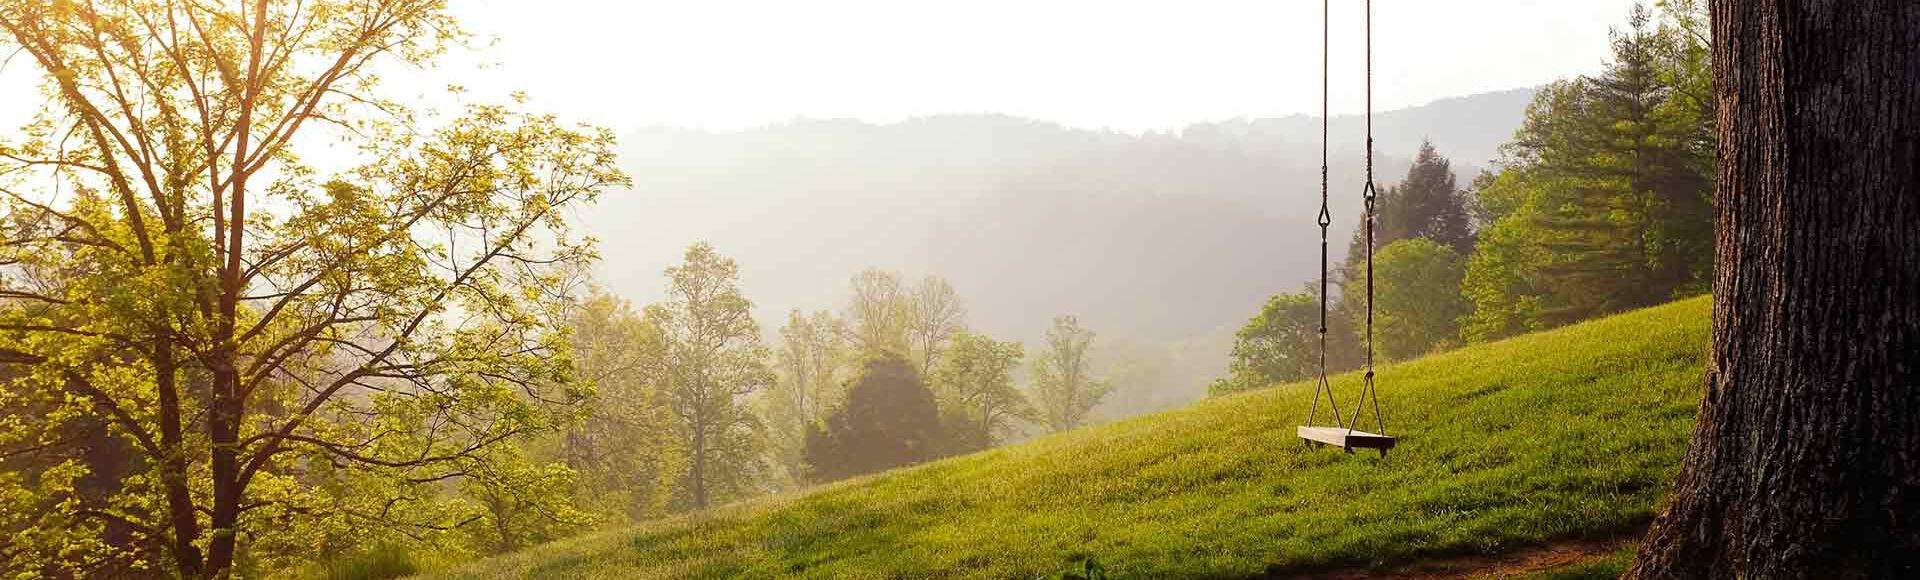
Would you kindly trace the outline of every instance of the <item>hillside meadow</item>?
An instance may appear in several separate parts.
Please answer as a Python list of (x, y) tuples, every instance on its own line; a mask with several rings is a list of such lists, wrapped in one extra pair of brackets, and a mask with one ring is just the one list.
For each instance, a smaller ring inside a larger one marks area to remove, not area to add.
[[(1387, 366), (1378, 373), (1388, 430), (1402, 439), (1390, 456), (1304, 448), (1292, 433), (1306, 413), (1312, 383), (1287, 384), (975, 454), (615, 531), (559, 542), (439, 572), (437, 578), (579, 577), (587, 578), (828, 577), (1050, 577), (1093, 557), (1111, 574), (1127, 577), (1244, 577), (1331, 569), (1384, 568), (1425, 558), (1508, 552), (1557, 541), (1631, 536), (1649, 521), (1681, 456), (1695, 412), (1708, 340), (1710, 302), (1698, 298)], [(1352, 398), (1360, 377), (1351, 373), (1334, 378), (1334, 388)]]

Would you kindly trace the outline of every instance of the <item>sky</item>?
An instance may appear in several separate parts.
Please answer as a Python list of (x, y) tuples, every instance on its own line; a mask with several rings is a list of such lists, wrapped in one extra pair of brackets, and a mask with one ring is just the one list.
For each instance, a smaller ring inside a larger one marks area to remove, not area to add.
[[(620, 129), (659, 125), (731, 130), (802, 118), (856, 118), (876, 122), (940, 113), (1002, 113), (1085, 127), (1133, 132), (1172, 129), (1196, 122), (1318, 112), (1322, 2), (1310, 0), (1223, 1), (1025, 0), (912, 1), (890, 0), (596, 2), (584, 0), (457, 0), (454, 7), (473, 34), (476, 50), (452, 59), (436, 73), (456, 73), (480, 93), (525, 90), (535, 106)], [(1375, 0), (1374, 9), (1375, 108), (1380, 111), (1419, 105), (1440, 98), (1534, 85), (1598, 69), (1607, 56), (1607, 27), (1624, 22), (1634, 0)], [(1364, 2), (1335, 0), (1332, 7), (1333, 113), (1357, 113), (1364, 107)]]
[[(467, 100), (499, 100), (515, 90), (527, 93), (534, 108), (623, 131), (659, 125), (718, 130), (744, 129), (801, 118), (853, 118), (881, 123), (941, 113), (1004, 113), (1078, 127), (1136, 132), (1177, 129), (1189, 123), (1319, 112), (1322, 3), (1311, 0), (1197, 0), (1136, 2), (1121, 0), (877, 0), (747, 1), (454, 0), (452, 7), (473, 37), (431, 69), (385, 73), (389, 89), (440, 102), (449, 83), (468, 87)], [(1375, 110), (1405, 108), (1447, 97), (1535, 85), (1597, 69), (1606, 60), (1608, 27), (1624, 22), (1633, 0), (1374, 0)], [(1364, 2), (1336, 0), (1332, 2), (1332, 113), (1357, 113), (1364, 107)], [(0, 124), (17, 127), (40, 101), (33, 87), (38, 73), (20, 57), (0, 70)]]

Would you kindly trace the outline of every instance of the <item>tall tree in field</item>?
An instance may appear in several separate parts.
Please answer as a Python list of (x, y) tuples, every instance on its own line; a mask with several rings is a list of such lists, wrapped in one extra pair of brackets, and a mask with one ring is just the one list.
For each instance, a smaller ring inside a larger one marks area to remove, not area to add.
[[(591, 259), (591, 247), (574, 242), (563, 218), (601, 191), (623, 183), (609, 132), (563, 126), (551, 118), (482, 105), (439, 124), (380, 94), (370, 70), (381, 63), (424, 67), (459, 30), (439, 0), (324, 0), (242, 3), (0, 0), (0, 39), (19, 67), (38, 68), (47, 100), (34, 122), (0, 144), (0, 265), (0, 363), (9, 379), (2, 404), (44, 408), (48, 412), (0, 420), (0, 452), (64, 453), (64, 432), (104, 426), (127, 455), (109, 459), (79, 455), (27, 480), (0, 477), (0, 496), (30, 499), (30, 516), (8, 511), (1, 569), (77, 575), (165, 567), (182, 578), (211, 578), (231, 574), (241, 548), (263, 566), (283, 566), (321, 540), (315, 521), (356, 537), (427, 533), (473, 521), (424, 506), (436, 483), (489, 469), (495, 446), (557, 426), (556, 414), (585, 394), (574, 386), (557, 300), (559, 276)], [(346, 142), (367, 164), (317, 167), (295, 153), (313, 141)], [(71, 483), (92, 475), (119, 477), (87, 488), (108, 492), (88, 497)]]
[(1042, 419), (1051, 432), (1064, 432), (1083, 425), (1094, 407), (1112, 390), (1109, 381), (1092, 377), (1090, 351), (1095, 334), (1080, 326), (1075, 316), (1063, 316), (1055, 319), (1053, 325), (1046, 333), (1046, 348), (1033, 363), (1034, 398)]
[(949, 282), (937, 276), (927, 276), (910, 293), (910, 314), (908, 320), (908, 344), (922, 377), (930, 376), (945, 350), (958, 332), (962, 332), (965, 325), (966, 311), (958, 295)]
[(1720, 137), (1713, 347), (1699, 419), (1672, 493), (1627, 578), (1909, 578), (1920, 571), (1920, 419), (1920, 208), (1920, 33), (1920, 4), (1902, 0), (1835, 3), (1788, 0), (1715, 0), (1711, 5)]
[(843, 401), (842, 370), (851, 354), (843, 336), (840, 320), (828, 311), (817, 311), (809, 316), (794, 308), (789, 314), (788, 321), (780, 330), (781, 344), (776, 356), (779, 379), (762, 403), (763, 414), (767, 422), (769, 451), (786, 484), (798, 484), (806, 479), (808, 471), (804, 453), (807, 433), (820, 424), (829, 410)]
[(932, 378), (935, 394), (941, 405), (949, 453), (965, 453), (995, 447), (1017, 428), (1019, 422), (1037, 420), (1038, 416), (1026, 398), (1013, 384), (1013, 374), (1025, 356), (1020, 343), (997, 341), (988, 336), (961, 331), (953, 337), (953, 346), (940, 364)]
[(747, 494), (760, 473), (763, 426), (748, 407), (748, 396), (774, 382), (774, 375), (767, 365), (768, 352), (760, 343), (760, 328), (751, 316), (752, 303), (738, 289), (738, 266), (733, 260), (722, 257), (704, 241), (687, 248), (681, 265), (667, 268), (667, 297), (664, 303), (648, 307), (646, 316), (661, 329), (666, 351), (662, 385), (680, 423), (689, 464), (684, 488), (691, 507), (704, 510), (718, 499), (722, 501)]
[(853, 295), (843, 316), (849, 341), (861, 352), (867, 354), (890, 352), (906, 355), (909, 351), (909, 336), (913, 313), (912, 291), (903, 285), (898, 274), (871, 268), (858, 273), (852, 280)]

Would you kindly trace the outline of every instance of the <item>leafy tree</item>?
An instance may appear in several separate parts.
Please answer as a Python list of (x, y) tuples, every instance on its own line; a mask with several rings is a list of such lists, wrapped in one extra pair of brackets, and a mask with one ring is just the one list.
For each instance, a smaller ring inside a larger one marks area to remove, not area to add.
[(957, 334), (964, 330), (966, 310), (950, 283), (937, 276), (927, 276), (911, 293), (907, 326), (910, 351), (916, 358), (921, 376), (929, 376), (939, 361), (944, 351)]
[(896, 352), (883, 352), (867, 358), (860, 375), (850, 387), (845, 404), (834, 411), (821, 426), (810, 431), (806, 447), (807, 461), (814, 468), (812, 480), (831, 481), (923, 462), (938, 457), (943, 445), (939, 413), (933, 395), (922, 383), (907, 360)]
[[(1374, 335), (1379, 353), (1388, 358), (1404, 360), (1426, 354), (1436, 349), (1456, 344), (1460, 333), (1458, 320), (1469, 312), (1471, 305), (1461, 295), (1459, 290), (1464, 272), (1464, 259), (1450, 248), (1427, 238), (1411, 238), (1395, 242), (1382, 249), (1376, 258), (1375, 322)], [(1355, 321), (1356, 326), (1364, 323), (1363, 319)]]
[(577, 376), (595, 387), (586, 416), (568, 427), (554, 453), (576, 472), (575, 501), (609, 522), (636, 521), (663, 515), (668, 510), (676, 485), (685, 476), (687, 455), (667, 395), (660, 387), (666, 360), (666, 345), (660, 329), (618, 297), (595, 291), (584, 300), (573, 315), (573, 338)]
[(666, 301), (647, 308), (647, 318), (661, 329), (666, 353), (662, 383), (684, 438), (689, 466), (683, 489), (692, 508), (705, 509), (717, 500), (722, 502), (751, 493), (762, 468), (763, 426), (747, 405), (750, 395), (774, 382), (774, 375), (767, 365), (768, 352), (760, 343), (760, 328), (751, 315), (752, 303), (739, 292), (737, 263), (721, 256), (703, 241), (687, 248), (683, 263), (665, 270), (668, 281)]
[[(418, 537), (420, 542), (474, 520), (433, 486), (493, 467), (496, 447), (557, 428), (586, 393), (573, 377), (558, 295), (563, 275), (592, 259), (592, 248), (571, 236), (564, 217), (606, 188), (622, 185), (611, 134), (500, 106), (472, 106), (458, 119), (429, 119), (380, 94), (371, 70), (383, 63), (425, 67), (459, 28), (438, 0), (315, 1), (302, 3), (54, 2), (0, 1), (2, 39), (41, 70), (48, 100), (32, 123), (0, 145), (0, 174), (8, 175), (0, 224), (0, 361), (9, 377), (2, 406), (45, 410), (0, 421), (0, 454), (53, 452), (75, 434), (105, 426), (119, 458), (76, 452), (31, 474), (0, 477), (0, 496), (35, 515), (9, 515), (0, 568), (86, 575), (114, 570), (202, 578), (230, 576), (240, 561), (281, 568), (338, 538)], [(317, 124), (335, 127), (324, 139), (345, 141), (367, 164), (319, 167), (294, 154)]]
[(1494, 246), (1476, 253), (1469, 265), (1465, 292), (1476, 304), (1468, 329), (1470, 339), (1482, 340), (1650, 304), (1703, 291), (1709, 278), (1712, 234), (1711, 201), (1715, 140), (1711, 131), (1712, 103), (1703, 99), (1709, 69), (1691, 5), (1673, 5), (1657, 28), (1649, 28), (1653, 16), (1642, 8), (1635, 9), (1628, 30), (1614, 35), (1614, 61), (1602, 75), (1554, 83), (1539, 93), (1514, 141), (1504, 148), (1506, 170), (1476, 193), (1492, 222), (1481, 233), (1482, 244)]
[[(1208, 388), (1211, 395), (1221, 395), (1314, 377), (1320, 370), (1320, 349), (1318, 332), (1322, 317), (1316, 286), (1310, 285), (1301, 292), (1275, 295), (1265, 304), (1260, 313), (1248, 321), (1236, 334), (1229, 364), (1229, 375), (1213, 382)], [(1338, 372), (1358, 367), (1361, 361), (1360, 347), (1352, 324), (1353, 316), (1337, 310), (1326, 314), (1327, 334), (1327, 372)]]
[(1076, 318), (1070, 315), (1056, 318), (1046, 334), (1046, 348), (1034, 362), (1034, 397), (1045, 425), (1052, 432), (1064, 432), (1085, 424), (1091, 411), (1112, 389), (1110, 382), (1092, 377), (1089, 353), (1095, 334), (1080, 326)]
[(806, 481), (808, 469), (805, 456), (806, 435), (810, 430), (820, 425), (829, 410), (843, 401), (842, 366), (850, 350), (843, 336), (840, 322), (831, 312), (820, 311), (807, 315), (796, 309), (789, 313), (788, 322), (780, 330), (782, 343), (777, 355), (780, 378), (763, 402), (763, 412), (769, 428), (768, 439), (772, 457), (787, 484), (791, 485)]
[(870, 268), (856, 275), (852, 280), (853, 294), (844, 316), (848, 340), (863, 353), (895, 352), (904, 355), (909, 352), (909, 335), (913, 317), (913, 303), (910, 290), (904, 287), (898, 274)]
[(478, 524), (465, 527), (476, 539), (472, 542), (488, 553), (504, 553), (518, 548), (559, 538), (586, 528), (596, 522), (596, 517), (577, 508), (571, 495), (552, 491), (572, 488), (575, 484), (575, 472), (566, 465), (558, 463), (539, 463), (531, 459), (518, 445), (499, 445), (489, 450), (489, 461), (479, 464), (460, 481), (463, 495), (477, 501), (482, 509)]
[(961, 331), (953, 337), (953, 345), (932, 376), (936, 394), (942, 407), (951, 453), (965, 453), (990, 448), (998, 445), (1017, 428), (1020, 421), (1036, 421), (1039, 417), (1024, 395), (1014, 387), (1012, 375), (1024, 357), (1024, 350), (1018, 342), (1001, 342), (984, 335)]

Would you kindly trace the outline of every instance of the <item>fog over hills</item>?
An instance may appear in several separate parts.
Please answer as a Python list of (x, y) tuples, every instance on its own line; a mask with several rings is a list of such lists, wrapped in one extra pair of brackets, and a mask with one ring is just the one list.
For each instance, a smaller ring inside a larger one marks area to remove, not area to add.
[[(1159, 371), (1165, 381), (1191, 383), (1224, 370), (1226, 338), (1272, 293), (1295, 290), (1318, 273), (1319, 119), (1303, 116), (1197, 124), (1175, 133), (1123, 134), (995, 115), (947, 115), (882, 124), (840, 120), (802, 120), (746, 131), (719, 133), (655, 128), (622, 136), (623, 165), (634, 179), (633, 191), (610, 193), (582, 221), (603, 245), (598, 278), (614, 291), (642, 303), (661, 295), (662, 273), (690, 243), (703, 239), (740, 263), (743, 289), (757, 305), (757, 317), (770, 335), (789, 309), (839, 309), (847, 300), (850, 277), (867, 266), (899, 271), (910, 281), (932, 273), (949, 279), (967, 303), (970, 326), (1000, 337), (1034, 341), (1057, 314), (1075, 314), (1105, 342), (1149, 345), (1187, 344), (1194, 362)], [(1375, 116), (1376, 176), (1383, 187), (1398, 181), (1423, 137), (1454, 161), (1464, 185), (1516, 129), (1533, 91), (1520, 89), (1450, 99)], [(1359, 116), (1334, 117), (1331, 162), (1334, 260), (1339, 260), (1359, 214), (1365, 124)]]

